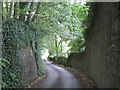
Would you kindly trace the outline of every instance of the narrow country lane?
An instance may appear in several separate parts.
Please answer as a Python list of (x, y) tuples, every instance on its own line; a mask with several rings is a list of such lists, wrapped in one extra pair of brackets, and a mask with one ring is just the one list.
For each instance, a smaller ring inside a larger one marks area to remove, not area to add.
[(44, 60), (44, 64), (48, 74), (49, 75), (45, 78), (47, 79), (45, 79), (41, 82), (36, 85), (35, 88), (79, 88), (79, 86), (78, 86), (76, 78), (69, 72), (64, 69), (59, 67), (52, 64), (50, 63), (52, 62), (50, 62), (46, 60), (45, 62)]

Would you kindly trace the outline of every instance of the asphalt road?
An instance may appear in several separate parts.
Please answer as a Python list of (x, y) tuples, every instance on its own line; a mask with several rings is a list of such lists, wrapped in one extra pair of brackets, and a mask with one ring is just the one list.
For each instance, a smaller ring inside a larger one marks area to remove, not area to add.
[(50, 64), (52, 63), (46, 60), (45, 62), (44, 60), (44, 64), (47, 71), (48, 75), (44, 80), (36, 85), (35, 88), (79, 88), (79, 86), (78, 86), (76, 78), (71, 73), (60, 67), (56, 66), (52, 64)]

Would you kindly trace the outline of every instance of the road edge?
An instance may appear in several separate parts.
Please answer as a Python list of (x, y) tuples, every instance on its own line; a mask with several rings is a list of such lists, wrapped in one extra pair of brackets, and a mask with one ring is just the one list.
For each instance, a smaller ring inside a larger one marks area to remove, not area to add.
[(45, 79), (46, 79), (46, 78), (48, 75), (47, 71), (46, 74), (41, 77), (39, 77), (34, 81), (31, 83), (26, 87), (24, 88), (35, 88), (36, 85), (41, 82)]

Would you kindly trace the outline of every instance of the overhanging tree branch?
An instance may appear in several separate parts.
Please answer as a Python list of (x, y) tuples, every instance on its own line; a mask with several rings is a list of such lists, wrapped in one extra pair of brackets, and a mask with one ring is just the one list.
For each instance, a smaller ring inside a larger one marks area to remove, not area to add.
[(29, 23), (31, 18), (32, 9), (34, 5), (34, 2), (31, 2), (30, 9), (28, 12), (29, 12), (26, 22), (27, 23)]
[(36, 18), (37, 17), (36, 14), (38, 13), (40, 5), (40, 1), (37, 6), (37, 9), (32, 19), (31, 18), (32, 23)]

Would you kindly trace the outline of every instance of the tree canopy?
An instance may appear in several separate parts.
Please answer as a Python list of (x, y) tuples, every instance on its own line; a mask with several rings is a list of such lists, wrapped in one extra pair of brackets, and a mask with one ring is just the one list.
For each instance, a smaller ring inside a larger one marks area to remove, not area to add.
[(40, 7), (42, 8), (39, 13), (38, 16), (34, 22), (32, 22), (33, 27), (37, 30), (41, 32), (42, 40), (42, 47), (46, 48), (48, 49), (50, 54), (57, 55), (63, 53), (65, 43), (63, 46), (62, 42), (65, 42), (67, 45), (67, 42), (69, 42), (68, 47), (71, 47), (67, 50), (66, 54), (68, 52), (83, 52), (85, 49), (85, 30), (87, 27), (87, 18), (88, 14), (89, 6), (83, 5), (80, 4), (82, 3), (73, 3), (73, 4), (66, 2), (62, 2), (64, 3), (42, 3)]
[(15, 18), (20, 20), (24, 22), (30, 26), (31, 28), (39, 33), (39, 37), (38, 41), (40, 44), (40, 50), (44, 49), (44, 48), (48, 49), (50, 55), (57, 56), (63, 56), (66, 54), (74, 52), (79, 53), (85, 51), (86, 46), (85, 45), (85, 31), (87, 27), (87, 20), (89, 7), (89, 3), (87, 2), (84, 4), (82, 4), (82, 2), (41, 2), (5, 2), (3, 3), (2, 4), (3, 8), (2, 17), (3, 21), (7, 20), (10, 18)]

